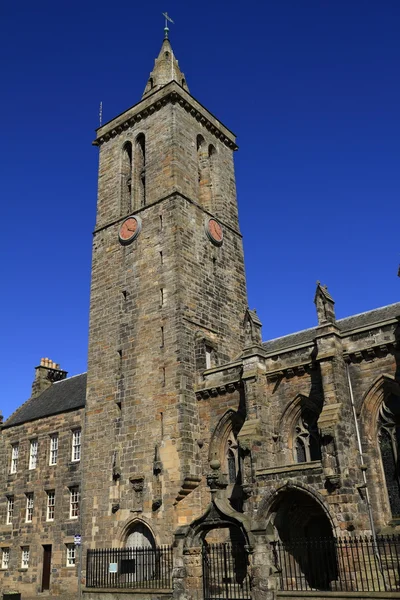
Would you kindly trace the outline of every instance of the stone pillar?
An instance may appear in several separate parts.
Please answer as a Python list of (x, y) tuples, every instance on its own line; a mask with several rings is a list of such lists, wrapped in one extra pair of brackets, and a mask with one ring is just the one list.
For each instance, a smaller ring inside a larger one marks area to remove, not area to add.
[(250, 564), (249, 568), (251, 581), (251, 596), (252, 600), (274, 600), (276, 597), (276, 577), (274, 574), (276, 570), (274, 565), (272, 547), (264, 530), (261, 531), (253, 530), (252, 533), (254, 537), (254, 546), (250, 555)]

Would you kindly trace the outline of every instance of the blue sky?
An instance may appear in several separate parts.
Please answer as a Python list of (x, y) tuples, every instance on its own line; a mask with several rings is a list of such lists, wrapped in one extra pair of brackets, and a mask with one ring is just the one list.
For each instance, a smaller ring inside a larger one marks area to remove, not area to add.
[(317, 278), (327, 284), (335, 300), (338, 318), (398, 301), (400, 280), (396, 275), (400, 260), (398, 239), (400, 106), (399, 58), (400, 3), (396, 0), (251, 0), (247, 2), (204, 0), (202, 4), (179, 0), (147, 3), (92, 1), (29, 2), (22, 0), (3, 4), (0, 10), (0, 63), (2, 75), (1, 111), (2, 115), (1, 171), (2, 241), (0, 316), (1, 409), (6, 417), (29, 396), (35, 368), (42, 356), (56, 360), (71, 375), (86, 371), (91, 248), (96, 203), (97, 149), (91, 146), (97, 124), (100, 100), (105, 122), (139, 100), (163, 40), (163, 11), (168, 10), (176, 23), (171, 28), (171, 42), (192, 94), (238, 136), (239, 151), (235, 157), (241, 227), (244, 239), (249, 302), (262, 318), (264, 340), (316, 325), (313, 297)]

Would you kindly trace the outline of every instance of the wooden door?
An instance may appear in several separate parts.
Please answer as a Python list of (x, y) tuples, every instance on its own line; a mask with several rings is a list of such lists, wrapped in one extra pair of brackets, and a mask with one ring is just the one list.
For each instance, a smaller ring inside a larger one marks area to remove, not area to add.
[(43, 545), (43, 560), (42, 583), (42, 591), (49, 590), (50, 588), (51, 559), (52, 547), (51, 545)]

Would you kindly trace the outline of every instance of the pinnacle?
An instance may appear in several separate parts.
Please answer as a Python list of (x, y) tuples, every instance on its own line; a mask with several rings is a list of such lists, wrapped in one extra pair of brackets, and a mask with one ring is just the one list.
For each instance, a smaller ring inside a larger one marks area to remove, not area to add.
[(165, 38), (161, 47), (160, 53), (156, 59), (154, 67), (151, 73), (142, 97), (145, 98), (159, 89), (163, 87), (172, 81), (176, 81), (180, 85), (187, 91), (189, 91), (184, 75), (181, 71), (177, 60), (175, 57), (171, 44), (168, 38)]

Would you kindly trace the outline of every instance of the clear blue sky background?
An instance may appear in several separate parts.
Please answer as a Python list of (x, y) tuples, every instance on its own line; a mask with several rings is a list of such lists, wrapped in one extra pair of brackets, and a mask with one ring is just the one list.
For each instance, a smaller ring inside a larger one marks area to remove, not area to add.
[(102, 99), (106, 121), (139, 100), (163, 39), (162, 11), (168, 10), (176, 24), (171, 27), (171, 42), (193, 95), (238, 135), (239, 151), (235, 156), (241, 224), (245, 247), (249, 304), (260, 312), (265, 340), (315, 325), (314, 289), (317, 278), (327, 284), (335, 300), (338, 318), (398, 301), (400, 282), (396, 275), (399, 258), (399, 208), (400, 0), (251, 0), (247, 2), (206, 0), (200, 3), (181, 0), (134, 2), (22, 0), (2, 3), (0, 11), (1, 111), (1, 271), (0, 322), (1, 408), (6, 417), (29, 396), (35, 367), (43, 355), (58, 361), (71, 375), (86, 371), (91, 244), (95, 215), (98, 150), (90, 145), (98, 122), (98, 105)]

